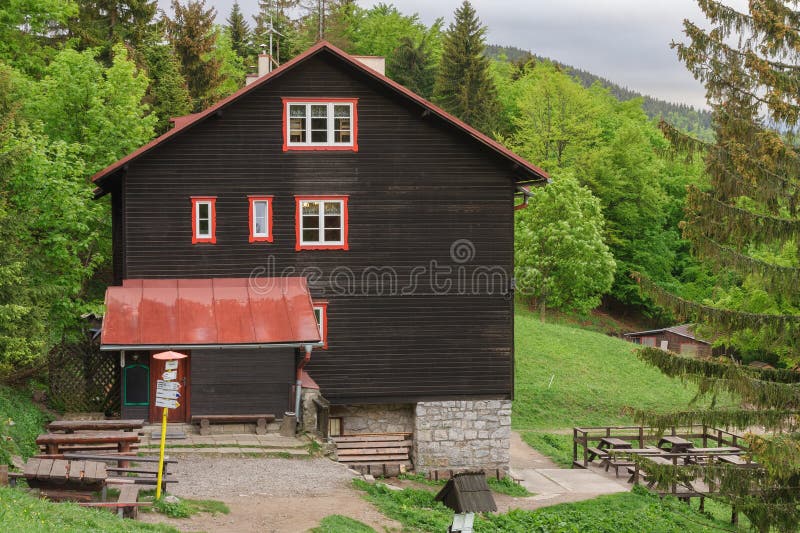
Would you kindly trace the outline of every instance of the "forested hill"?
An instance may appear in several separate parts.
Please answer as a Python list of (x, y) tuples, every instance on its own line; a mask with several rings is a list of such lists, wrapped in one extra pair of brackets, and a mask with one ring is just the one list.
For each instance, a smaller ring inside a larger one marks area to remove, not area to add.
[(643, 98), (643, 110), (652, 118), (664, 118), (679, 129), (704, 140), (710, 140), (713, 136), (711, 128), (711, 115), (708, 111), (700, 110), (688, 105), (669, 102), (648, 96), (619, 85), (605, 78), (557, 61), (532, 54), (530, 51), (511, 46), (487, 45), (486, 49), (489, 56), (493, 58), (504, 56), (510, 61), (515, 62), (526, 58), (533, 57), (538, 60), (547, 60), (556, 63), (581, 81), (584, 86), (588, 87), (597, 82), (608, 89), (619, 100), (624, 101), (639, 97)]

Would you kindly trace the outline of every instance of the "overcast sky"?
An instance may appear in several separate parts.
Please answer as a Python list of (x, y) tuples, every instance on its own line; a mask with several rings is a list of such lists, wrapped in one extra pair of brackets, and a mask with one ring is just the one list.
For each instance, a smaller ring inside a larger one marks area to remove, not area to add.
[[(694, 0), (471, 0), (480, 18), (488, 27), (488, 43), (520, 47), (607, 78), (623, 86), (667, 100), (700, 106), (704, 104), (703, 89), (677, 60), (674, 51), (669, 48), (670, 40), (682, 38), (682, 19), (688, 18), (702, 25), (703, 18)], [(391, 2), (406, 14), (418, 13), (422, 21), (428, 24), (443, 16), (448, 25), (461, 0), (396, 0)], [(206, 0), (206, 4), (216, 6), (220, 24), (228, 16), (233, 0)], [(258, 0), (238, 0), (247, 16), (256, 12)], [(728, 0), (727, 4), (742, 10), (746, 9), (747, 0)], [(360, 6), (369, 7), (380, 2), (371, 0), (359, 0)], [(158, 0), (162, 6), (169, 5), (169, 0)]]

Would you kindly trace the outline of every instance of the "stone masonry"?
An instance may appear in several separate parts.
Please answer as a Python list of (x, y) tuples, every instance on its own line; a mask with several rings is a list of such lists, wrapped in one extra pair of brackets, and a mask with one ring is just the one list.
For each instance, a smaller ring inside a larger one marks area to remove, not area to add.
[(342, 417), (343, 431), (346, 434), (371, 433), (413, 433), (413, 404), (380, 404), (378, 405), (359, 405), (331, 406), (330, 417)]
[(414, 416), (414, 439), (413, 462), (416, 471), (427, 474), (442, 471), (460, 471), (472, 469), (494, 470), (507, 473), (509, 464), (511, 425), (511, 400), (458, 400), (452, 401), (421, 402), (416, 405)]

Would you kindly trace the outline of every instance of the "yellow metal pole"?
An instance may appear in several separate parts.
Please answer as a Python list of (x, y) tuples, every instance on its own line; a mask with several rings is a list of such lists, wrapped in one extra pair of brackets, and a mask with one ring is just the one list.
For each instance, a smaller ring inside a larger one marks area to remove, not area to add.
[(162, 423), (160, 445), (160, 451), (158, 472), (157, 477), (156, 500), (159, 500), (161, 496), (162, 483), (164, 466), (165, 444), (167, 428), (167, 421), (168, 409), (163, 407)]

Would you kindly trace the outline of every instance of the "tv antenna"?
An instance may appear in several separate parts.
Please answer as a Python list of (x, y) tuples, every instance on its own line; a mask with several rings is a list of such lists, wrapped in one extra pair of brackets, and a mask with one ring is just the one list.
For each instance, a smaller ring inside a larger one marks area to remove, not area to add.
[[(278, 61), (275, 60), (273, 54), (273, 34), (286, 38), (286, 37), (274, 28), (272, 2), (270, 2), (269, 13), (269, 20), (266, 26), (264, 33), (268, 34), (269, 43), (268, 62), (268, 72), (273, 71), (273, 62), (275, 67), (279, 66)], [(265, 45), (261, 43), (262, 53), (265, 53), (264, 49)]]

